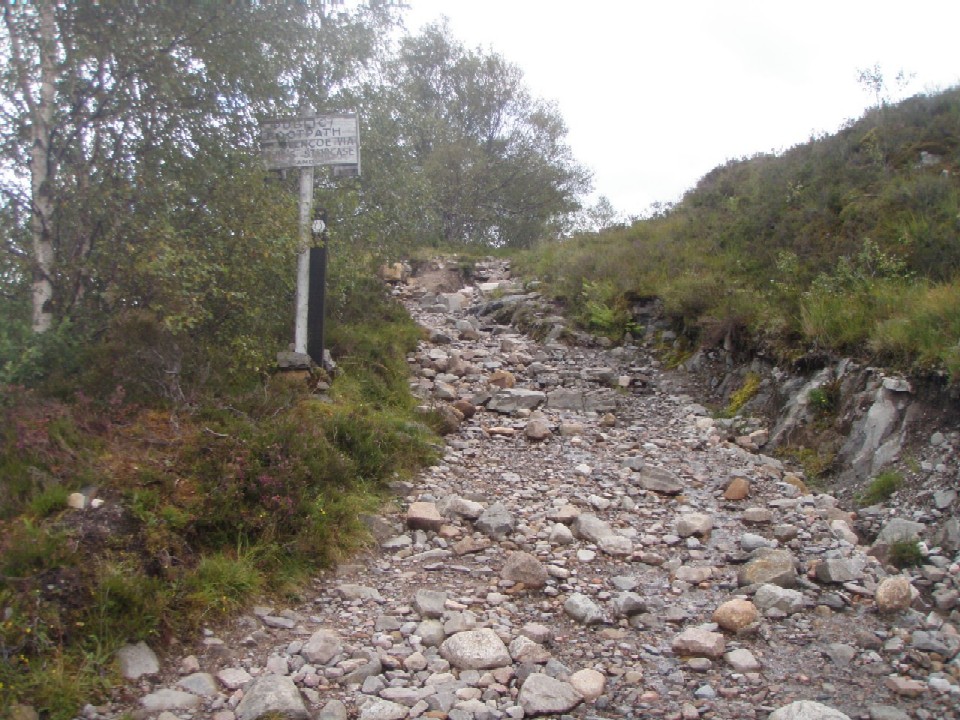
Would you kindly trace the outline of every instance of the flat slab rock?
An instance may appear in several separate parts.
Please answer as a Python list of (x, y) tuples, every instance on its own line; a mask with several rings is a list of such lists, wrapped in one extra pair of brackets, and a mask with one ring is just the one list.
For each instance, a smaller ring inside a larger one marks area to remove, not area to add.
[(664, 495), (678, 495), (682, 493), (684, 489), (684, 485), (674, 474), (667, 470), (655, 467), (644, 466), (638, 471), (637, 483), (643, 488)]

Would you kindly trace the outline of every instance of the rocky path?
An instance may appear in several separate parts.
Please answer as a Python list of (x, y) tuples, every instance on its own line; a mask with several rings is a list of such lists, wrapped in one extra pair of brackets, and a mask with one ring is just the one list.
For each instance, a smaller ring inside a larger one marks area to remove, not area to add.
[[(177, 667), (153, 668), (149, 651), (131, 648), (125, 663), (129, 675), (140, 674), (136, 713), (148, 717), (253, 720), (268, 711), (302, 718), (384, 720), (424, 717), (477, 720), (553, 715), (582, 718), (747, 719), (861, 718), (875, 720), (960, 718), (960, 640), (956, 628), (960, 565), (932, 551), (922, 569), (901, 575), (872, 556), (853, 532), (852, 516), (828, 496), (808, 493), (801, 476), (759, 451), (765, 431), (731, 442), (717, 420), (639, 348), (601, 350), (538, 342), (492, 320), (531, 298), (511, 295), (505, 265), (493, 262), (481, 268), (478, 287), (440, 295), (414, 281), (396, 290), (432, 336), (409, 361), (416, 391), (447, 414), (451, 423), (444, 459), (412, 484), (397, 483), (397, 510), (374, 523), (381, 547), (315, 582), (313, 601), (300, 608), (257, 608), (228, 632), (212, 635)], [(917, 532), (906, 521), (893, 521), (885, 531), (890, 538)], [(87, 720), (117, 716), (118, 707), (87, 708)], [(936, 601), (915, 588), (937, 590)]]

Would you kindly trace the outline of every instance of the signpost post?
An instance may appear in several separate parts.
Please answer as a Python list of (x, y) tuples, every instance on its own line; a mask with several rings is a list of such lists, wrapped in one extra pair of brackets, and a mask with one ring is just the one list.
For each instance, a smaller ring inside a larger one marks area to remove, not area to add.
[(294, 347), (295, 353), (308, 355), (316, 364), (323, 367), (323, 322), (325, 295), (326, 253), (326, 216), (315, 216), (311, 224), (314, 187), (314, 170), (316, 166), (333, 165), (334, 177), (355, 176), (360, 172), (359, 122), (356, 113), (317, 115), (308, 108), (300, 118), (266, 120), (261, 126), (261, 151), (268, 170), (300, 169), (299, 203), (299, 225), (300, 253), (298, 257)]

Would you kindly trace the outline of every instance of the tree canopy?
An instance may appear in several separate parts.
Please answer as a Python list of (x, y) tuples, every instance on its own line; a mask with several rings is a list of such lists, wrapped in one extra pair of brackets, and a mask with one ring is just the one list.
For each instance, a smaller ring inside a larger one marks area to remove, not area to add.
[(466, 49), (440, 24), (416, 36), (399, 35), (398, 9), (383, 1), (331, 7), (326, 3), (203, 3), (186, 8), (168, 3), (41, 2), (4, 4), (0, 32), (0, 85), (7, 100), (0, 108), (0, 220), (4, 250), (0, 273), (6, 317), (19, 320), (0, 324), (0, 352), (23, 339), (26, 322), (39, 334), (68, 321), (98, 333), (127, 313), (148, 313), (165, 331), (233, 351), (233, 357), (255, 368), (288, 336), (296, 236), (296, 215), (288, 182), (264, 171), (258, 155), (258, 124), (262, 119), (295, 115), (306, 105), (322, 112), (358, 109), (364, 157), (363, 177), (350, 181), (319, 180), (316, 197), (331, 211), (332, 241), (358, 261), (402, 243), (433, 242), (523, 246), (556, 233), (588, 185), (588, 174), (572, 159), (562, 119), (554, 106), (530, 96), (519, 69), (496, 54)]

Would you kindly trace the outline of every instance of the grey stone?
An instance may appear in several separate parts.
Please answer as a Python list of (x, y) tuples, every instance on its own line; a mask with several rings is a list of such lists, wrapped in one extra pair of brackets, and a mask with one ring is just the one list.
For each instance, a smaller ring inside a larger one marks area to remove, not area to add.
[(339, 636), (334, 630), (322, 629), (314, 633), (302, 648), (301, 653), (306, 660), (313, 664), (326, 665), (342, 652), (342, 644)]
[(791, 587), (796, 584), (797, 576), (794, 557), (789, 551), (781, 549), (762, 549), (755, 550), (752, 557), (741, 569), (738, 574), (738, 581), (741, 586), (769, 583), (783, 587)]
[(627, 556), (632, 555), (634, 548), (631, 540), (619, 534), (614, 533), (603, 537), (598, 541), (598, 547), (605, 553), (612, 556)]
[(904, 711), (892, 706), (884, 705), (871, 705), (868, 709), (870, 720), (911, 720), (910, 715)]
[(521, 551), (512, 553), (507, 559), (501, 572), (501, 577), (506, 580), (522, 584), (526, 587), (534, 589), (542, 588), (547, 584), (548, 576), (546, 568), (534, 555)]
[(332, 699), (325, 704), (317, 717), (317, 720), (347, 720), (348, 716), (348, 711), (344, 703), (337, 699)]
[(688, 628), (674, 638), (671, 644), (672, 649), (677, 655), (698, 656), (713, 658), (723, 657), (725, 650), (725, 639), (722, 634), (700, 628)]
[(422, 618), (438, 618), (442, 616), (446, 608), (447, 592), (424, 589), (416, 591), (414, 596), (413, 605), (414, 609), (420, 614)]
[(884, 524), (873, 544), (874, 546), (883, 545), (888, 545), (898, 541), (905, 541), (918, 540), (920, 536), (927, 528), (924, 524), (900, 518), (892, 518)]
[(377, 657), (359, 667), (343, 676), (342, 681), (345, 684), (363, 684), (367, 679), (380, 675), (383, 671), (382, 663)]
[(768, 720), (852, 720), (845, 714), (818, 702), (802, 700), (791, 703), (774, 711), (769, 716)]
[(934, 536), (933, 541), (935, 544), (941, 546), (948, 553), (957, 553), (960, 549), (960, 516), (953, 516), (948, 519)]
[(862, 574), (863, 566), (862, 561), (854, 559), (839, 558), (837, 559), (826, 559), (816, 566), (816, 578), (822, 582), (837, 583), (842, 583), (851, 582), (860, 578)]
[(474, 501), (468, 500), (456, 495), (449, 495), (437, 502), (436, 505), (437, 509), (442, 516), (449, 518), (461, 517), (471, 520), (477, 519), (483, 511), (484, 507), (481, 503)]
[(585, 393), (584, 402), (583, 408), (585, 413), (603, 413), (614, 412), (617, 408), (617, 394), (611, 390), (602, 390)]
[(546, 663), (551, 657), (551, 653), (540, 644), (526, 636), (520, 635), (512, 640), (508, 648), (510, 655), (515, 663)]
[(725, 661), (737, 672), (743, 673), (752, 672), (758, 672), (761, 668), (760, 664), (752, 653), (752, 652), (744, 648), (739, 648), (726, 653), (724, 656)]
[(492, 629), (484, 628), (457, 633), (446, 639), (440, 646), (440, 653), (450, 664), (459, 669), (487, 669), (505, 666), (511, 664), (511, 658), (507, 648), (499, 637)]
[(423, 644), (428, 647), (437, 647), (442, 643), (446, 636), (443, 623), (435, 619), (427, 619), (420, 623), (415, 630), (415, 634), (421, 638)]
[(217, 673), (217, 678), (224, 687), (230, 690), (235, 690), (242, 687), (252, 680), (252, 675), (244, 669), (240, 667), (222, 668)]
[(933, 496), (934, 504), (938, 510), (944, 510), (951, 506), (956, 500), (958, 496), (957, 490), (951, 488), (936, 491)]
[(960, 651), (960, 637), (937, 631), (924, 631), (918, 630), (913, 633), (911, 643), (912, 647), (924, 652), (934, 652), (939, 654), (949, 661), (955, 655)]
[(381, 698), (377, 698), (365, 704), (361, 710), (360, 715), (360, 720), (404, 720), (407, 716), (410, 710), (407, 706)]
[(760, 535), (752, 533), (743, 533), (740, 538), (740, 544), (744, 551), (751, 552), (760, 548), (776, 548), (778, 544), (777, 541), (768, 539)]
[(664, 469), (656, 467), (645, 466), (639, 470), (637, 477), (638, 484), (643, 488), (660, 494), (669, 495), (678, 495), (683, 492), (684, 486), (674, 474)]
[(212, 697), (216, 695), (218, 691), (218, 686), (214, 677), (208, 673), (194, 673), (185, 677), (178, 681), (177, 686), (191, 693), (205, 697)]
[(202, 698), (192, 693), (170, 689), (162, 689), (144, 696), (141, 700), (141, 704), (147, 712), (156, 713), (167, 711), (188, 710), (198, 708), (202, 703)]
[(839, 454), (839, 458), (848, 468), (854, 478), (863, 479), (876, 473), (899, 453), (902, 444), (906, 410), (910, 402), (909, 390), (900, 386), (899, 379), (885, 377), (883, 386), (869, 393), (862, 393), (860, 397), (865, 403), (871, 403), (868, 411), (860, 418), (856, 420)]
[(583, 698), (571, 684), (553, 678), (543, 673), (533, 673), (528, 676), (521, 687), (518, 698), (518, 702), (527, 716), (534, 716), (546, 714), (558, 714), (570, 711), (582, 702)]
[(313, 366), (313, 362), (311, 358), (308, 354), (289, 351), (282, 351), (277, 353), (277, 364), (279, 369), (302, 370), (308, 370)]
[(805, 600), (802, 592), (770, 584), (764, 584), (759, 587), (753, 597), (754, 603), (761, 612), (766, 612), (775, 609), (786, 614), (794, 614), (802, 611), (805, 606)]
[(542, 392), (515, 388), (500, 390), (494, 393), (487, 404), (487, 409), (502, 414), (513, 414), (520, 410), (534, 410), (546, 400), (546, 395)]
[(117, 651), (117, 658), (122, 676), (130, 680), (136, 680), (145, 675), (157, 675), (160, 670), (159, 661), (155, 653), (143, 641), (139, 643), (122, 647)]
[(591, 513), (580, 513), (573, 522), (571, 528), (575, 537), (587, 540), (594, 543), (599, 543), (601, 539), (614, 533), (612, 527), (605, 521)]
[(498, 502), (488, 507), (476, 521), (476, 527), (479, 531), (496, 540), (503, 541), (514, 529), (517, 522), (506, 506)]
[(688, 513), (679, 517), (676, 523), (676, 532), (680, 537), (684, 538), (696, 535), (703, 537), (707, 536), (713, 528), (713, 517), (705, 513)]
[(640, 595), (636, 593), (627, 591), (617, 595), (612, 602), (613, 609), (617, 617), (629, 617), (648, 612), (648, 607), (646, 603)]
[(378, 590), (374, 588), (358, 584), (348, 583), (339, 585), (336, 589), (338, 593), (343, 599), (348, 601), (357, 600), (372, 600), (380, 603), (383, 599)]
[(853, 646), (843, 643), (831, 643), (824, 647), (823, 652), (839, 667), (845, 667), (849, 666), (850, 662), (856, 657), (857, 651)]
[(564, 603), (564, 611), (573, 619), (585, 625), (592, 625), (604, 622), (604, 617), (602, 609), (591, 599), (587, 596), (580, 593), (573, 593)]
[(236, 709), (237, 720), (255, 720), (267, 714), (279, 715), (290, 720), (309, 720), (310, 715), (306, 708), (302, 697), (293, 680), (288, 677), (269, 675), (257, 677), (246, 689), (242, 699)]
[(549, 409), (558, 410), (570, 410), (580, 412), (584, 411), (585, 392), (581, 391), (561, 388), (552, 391), (547, 394), (546, 404)]
[(549, 422), (541, 418), (534, 418), (528, 422), (524, 429), (524, 434), (526, 438), (534, 442), (540, 442), (552, 436), (552, 430)]

